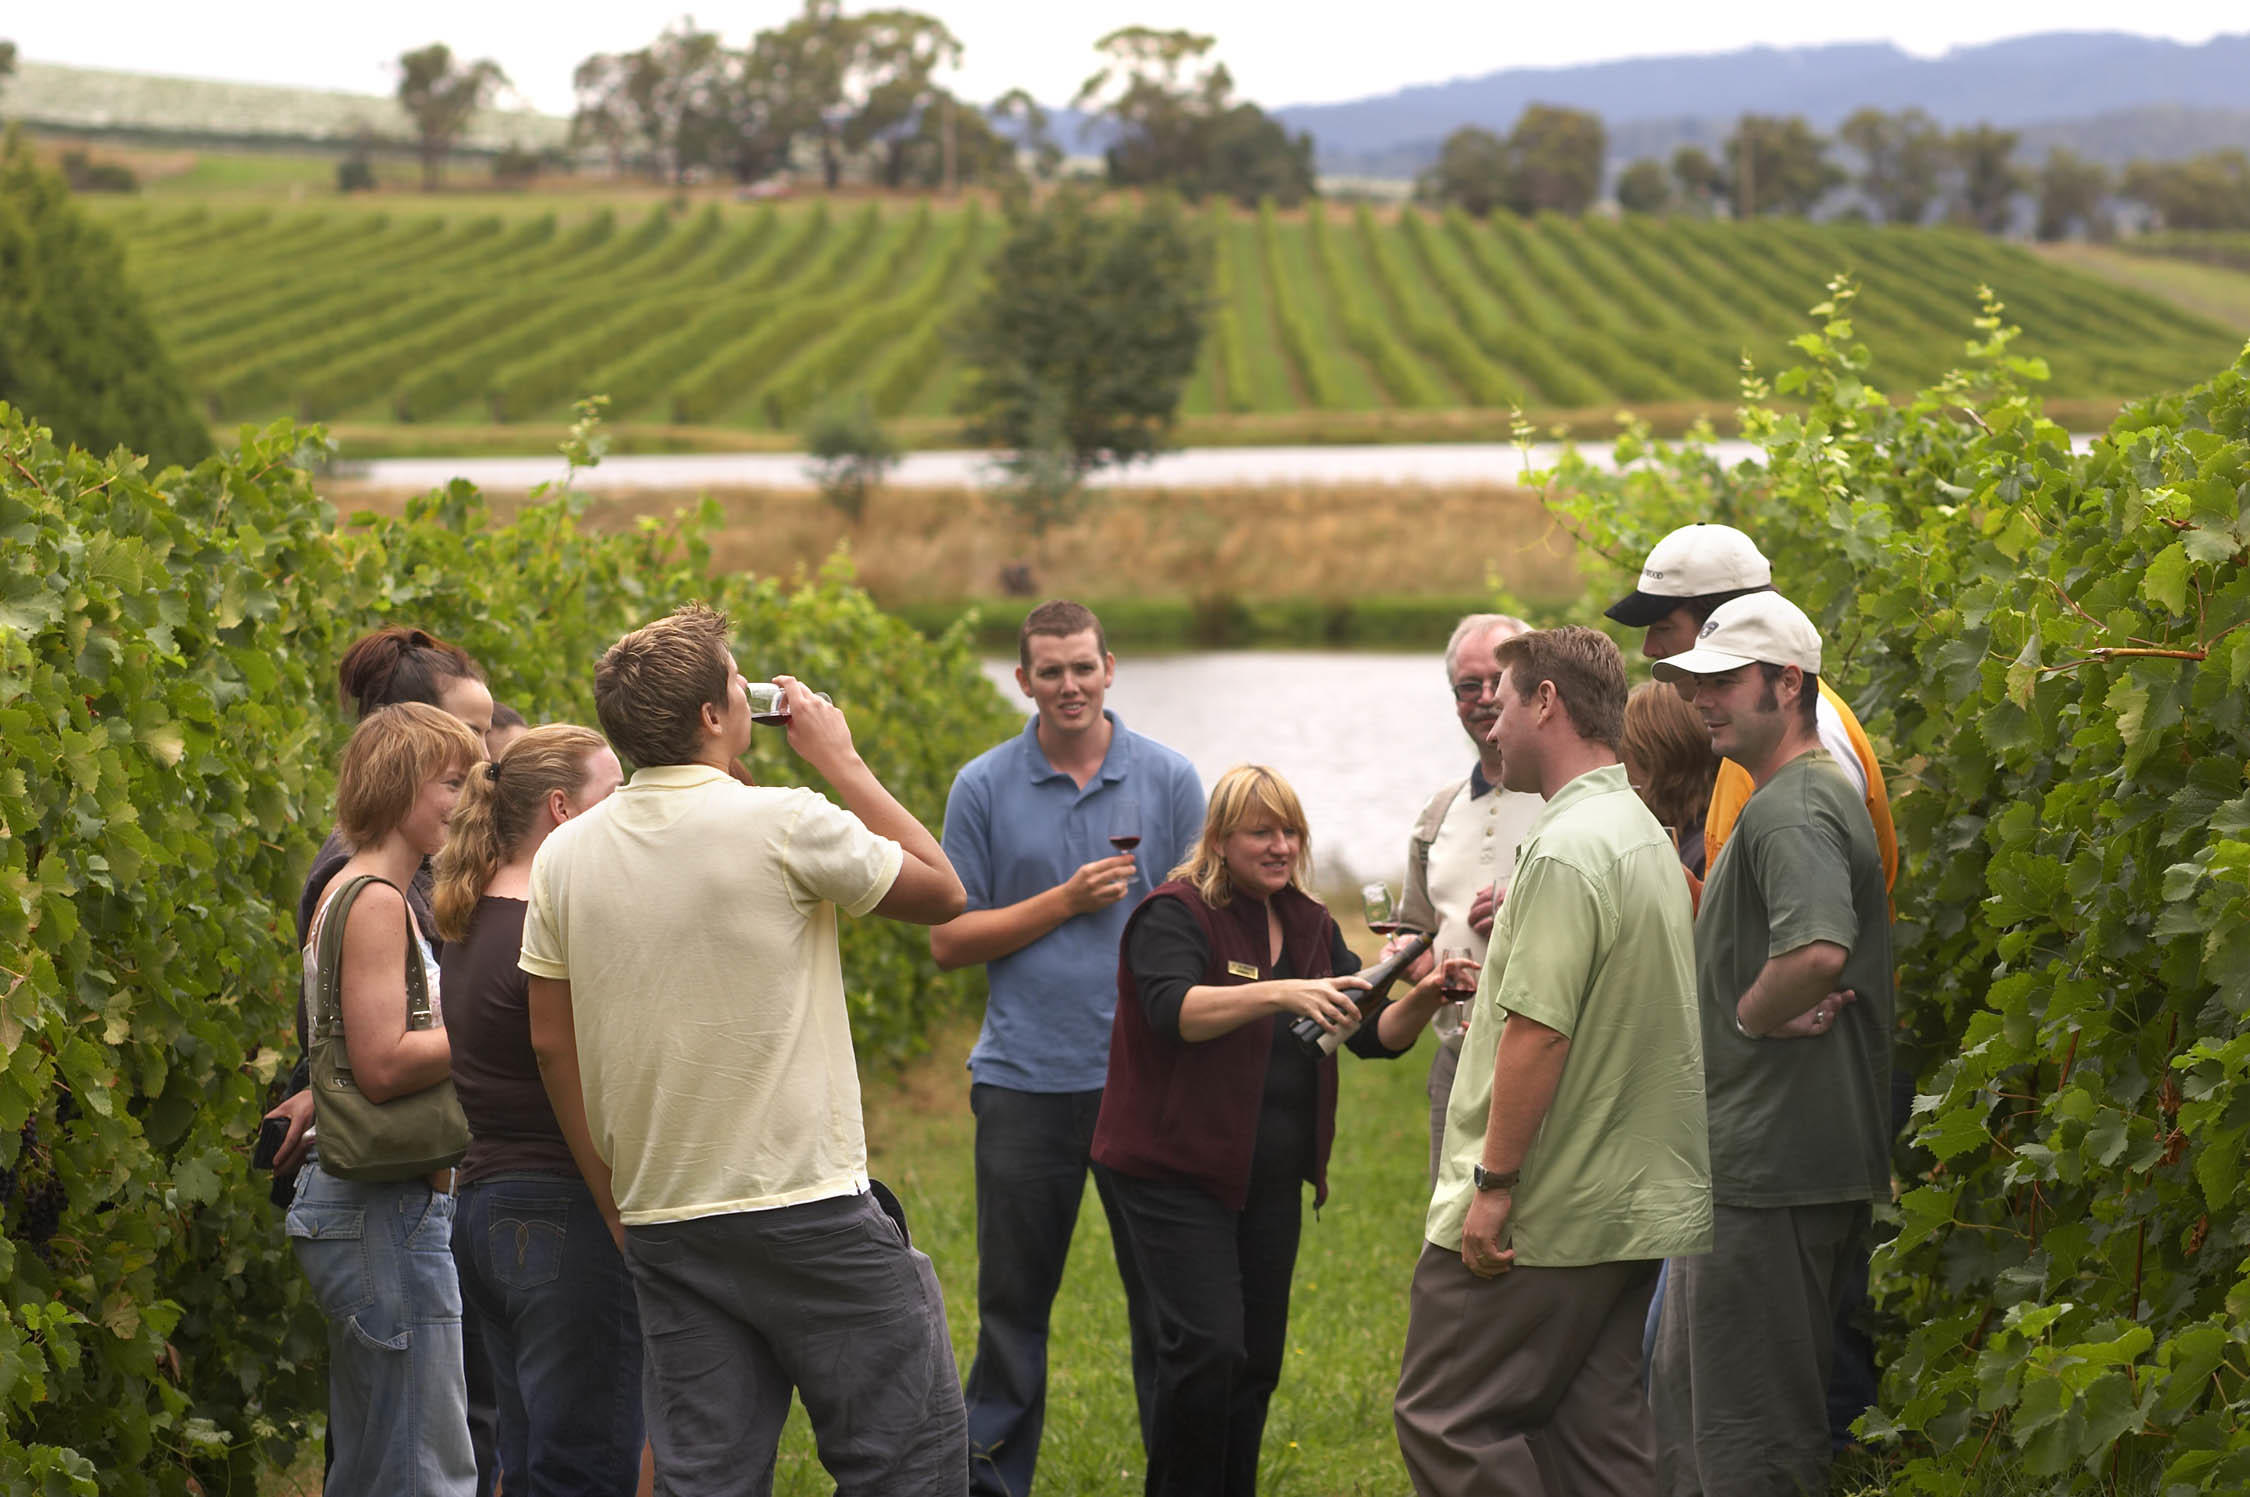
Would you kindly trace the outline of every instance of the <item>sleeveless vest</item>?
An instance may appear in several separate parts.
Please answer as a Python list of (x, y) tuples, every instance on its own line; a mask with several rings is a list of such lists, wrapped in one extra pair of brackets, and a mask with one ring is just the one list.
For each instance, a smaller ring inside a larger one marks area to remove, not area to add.
[[(1214, 910), (1189, 883), (1174, 881), (1156, 888), (1133, 914), (1121, 945), (1108, 1078), (1091, 1150), (1094, 1160), (1127, 1176), (1195, 1184), (1233, 1211), (1245, 1204), (1276, 1017), (1263, 1016), (1211, 1040), (1192, 1042), (1160, 1034), (1149, 1024), (1127, 955), (1136, 923), (1158, 899), (1178, 899), (1196, 916), (1211, 953), (1200, 985), (1229, 986), (1273, 978), (1265, 906), (1242, 897)], [(1294, 888), (1285, 888), (1271, 901), (1283, 927), (1283, 958), (1297, 978), (1330, 977), (1333, 919), (1322, 905)], [(1326, 1199), (1325, 1171), (1333, 1140), (1338, 1066), (1332, 1054), (1317, 1064), (1313, 1165), (1316, 1210)], [(1255, 979), (1229, 968), (1254, 970)]]

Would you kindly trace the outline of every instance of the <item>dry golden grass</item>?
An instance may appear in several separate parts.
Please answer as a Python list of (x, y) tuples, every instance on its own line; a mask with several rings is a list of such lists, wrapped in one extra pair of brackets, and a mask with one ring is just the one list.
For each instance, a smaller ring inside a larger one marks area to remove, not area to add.
[[(876, 493), (856, 528), (809, 490), (726, 488), (710, 490), (726, 517), (714, 543), (714, 563), (725, 569), (784, 576), (817, 567), (840, 544), (848, 543), (863, 582), (878, 598), (895, 603), (997, 596), (1003, 567), (1028, 562), (1044, 590), (1090, 596), (1283, 598), (1476, 593), (1493, 579), (1527, 600), (1574, 594), (1569, 546), (1530, 490), (1502, 484), (1447, 486), (1353, 484), (1110, 491), (1086, 515), (1034, 544), (999, 502), (970, 489), (890, 489)], [(697, 497), (680, 491), (641, 491), (596, 498), (587, 515), (589, 525), (622, 527), (641, 515), (666, 515)], [(341, 511), (399, 512), (406, 493), (327, 479), (322, 491)], [(493, 494), (503, 512), (522, 496)]]

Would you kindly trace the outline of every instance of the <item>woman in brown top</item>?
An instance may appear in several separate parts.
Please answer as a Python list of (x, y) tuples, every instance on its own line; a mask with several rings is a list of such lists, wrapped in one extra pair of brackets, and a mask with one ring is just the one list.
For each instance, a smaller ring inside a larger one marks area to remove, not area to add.
[(442, 962), (456, 1088), (473, 1140), (460, 1168), (457, 1225), (452, 1241), (467, 1317), (477, 1321), (494, 1374), (498, 1404), (497, 1453), (508, 1497), (625, 1493), (635, 1489), (643, 1443), (638, 1320), (628, 1273), (554, 1118), (529, 1041), (526, 975), (517, 967), (533, 857), (560, 823), (597, 807), (623, 780), (618, 761), (598, 732), (555, 724), (532, 729), (471, 775), (438, 860), (433, 906), (445, 944)]

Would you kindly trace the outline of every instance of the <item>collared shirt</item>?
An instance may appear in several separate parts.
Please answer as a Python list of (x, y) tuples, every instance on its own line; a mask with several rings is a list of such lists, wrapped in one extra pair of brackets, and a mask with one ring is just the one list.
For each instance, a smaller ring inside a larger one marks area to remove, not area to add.
[(618, 792), (554, 830), (534, 858), (519, 966), (532, 976), (568, 980), (588, 1124), (596, 1149), (610, 1166), (623, 1221), (637, 1225), (788, 1206), (867, 1189), (860, 1097), (839, 958), (837, 909), (864, 916), (888, 893), (903, 863), (902, 849), (811, 789), (745, 786), (710, 765), (641, 768)]
[(1712, 1211), (1689, 895), (1670, 839), (1628, 785), (1622, 765), (1581, 774), (1549, 800), (1520, 851), (1514, 882), (1495, 924), (1448, 1111), (1441, 1169), (1427, 1218), (1426, 1237), (1441, 1248), (1458, 1251), (1473, 1189), (1471, 1167), (1482, 1160), (1497, 1050), (1507, 1016), (1516, 1013), (1567, 1036), (1571, 1043), (1553, 1101), (1523, 1161), (1510, 1221), (1517, 1264), (1565, 1267), (1708, 1251)]
[[(1503, 790), (1484, 777), (1479, 761), (1465, 780), (1441, 788), (1425, 807), (1413, 830), (1399, 918), (1408, 929), (1435, 931), (1435, 950), (1466, 950), (1475, 961), (1484, 961), (1488, 939), (1469, 924), (1469, 911), (1479, 891), (1491, 886), (1505, 892), (1514, 874), (1519, 847), (1545, 805), (1537, 794)], [(1430, 1026), (1439, 1043), (1457, 1054), (1463, 1033), (1461, 1004), (1442, 1004)]]
[(1125, 898), (1092, 913), (1071, 917), (1031, 944), (986, 964), (990, 992), (982, 1031), (967, 1063), (976, 1082), (1032, 1092), (1092, 1091), (1105, 1085), (1122, 932), (1134, 907), (1188, 855), (1201, 833), (1205, 799), (1196, 771), (1182, 755), (1130, 730), (1106, 710), (1113, 736), (1099, 772), (1083, 787), (1050, 764), (1038, 741), (1036, 715), (1018, 735), (974, 759), (959, 772), (948, 798), (943, 845), (975, 911), (1005, 908), (1064, 884), (1083, 864), (1117, 855), (1108, 839), (1117, 802), (1132, 798), (1139, 810), (1138, 880)]

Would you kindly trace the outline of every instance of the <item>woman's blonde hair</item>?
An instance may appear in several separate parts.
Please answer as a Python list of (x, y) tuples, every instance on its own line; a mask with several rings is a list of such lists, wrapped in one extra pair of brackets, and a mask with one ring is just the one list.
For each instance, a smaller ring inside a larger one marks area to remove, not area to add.
[(1202, 833), (1190, 855), (1170, 872), (1169, 879), (1191, 883), (1206, 903), (1216, 908), (1229, 903), (1235, 890), (1223, 855), (1226, 837), (1261, 816), (1299, 833), (1299, 853), (1288, 884), (1304, 891), (1312, 874), (1311, 840), (1300, 800), (1290, 785), (1276, 771), (1260, 765), (1238, 765), (1223, 773), (1211, 792)]
[(377, 708), (361, 719), (344, 751), (337, 784), (337, 823), (344, 840), (355, 849), (372, 848), (404, 822), (427, 781), (451, 770), (470, 771), (484, 759), (481, 737), (452, 714), (425, 703), (407, 702)]
[(1709, 733), (1698, 713), (1669, 684), (1644, 683), (1630, 695), (1623, 714), (1621, 756), (1638, 772), (1637, 792), (1661, 825), (1683, 833), (1704, 822), (1720, 760), (1711, 747)]
[(551, 792), (559, 790), (573, 800), (589, 780), (592, 755), (608, 746), (601, 734), (579, 725), (555, 724), (530, 729), (514, 741), (486, 769), (473, 773), (449, 823), (447, 841), (435, 861), (433, 907), (441, 937), (450, 942), (465, 939), (478, 903), (500, 865), (513, 855)]

